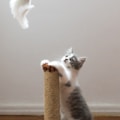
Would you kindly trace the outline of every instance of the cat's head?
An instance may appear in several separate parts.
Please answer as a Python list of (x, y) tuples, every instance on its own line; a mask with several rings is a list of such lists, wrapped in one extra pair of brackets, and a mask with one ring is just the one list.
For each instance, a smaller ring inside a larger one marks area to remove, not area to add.
[(86, 57), (79, 57), (74, 53), (72, 48), (68, 49), (66, 53), (62, 58), (61, 60), (67, 68), (72, 69), (79, 70), (83, 65), (86, 60)]

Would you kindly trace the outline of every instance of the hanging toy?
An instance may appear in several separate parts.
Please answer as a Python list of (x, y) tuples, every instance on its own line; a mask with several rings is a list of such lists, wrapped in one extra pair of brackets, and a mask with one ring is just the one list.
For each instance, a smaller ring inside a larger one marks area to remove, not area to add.
[(20, 24), (23, 29), (27, 29), (29, 26), (27, 17), (26, 17), (28, 13), (28, 12), (35, 6), (31, 4), (31, 0), (10, 0), (10, 4), (11, 12), (14, 18), (17, 19), (17, 20)]

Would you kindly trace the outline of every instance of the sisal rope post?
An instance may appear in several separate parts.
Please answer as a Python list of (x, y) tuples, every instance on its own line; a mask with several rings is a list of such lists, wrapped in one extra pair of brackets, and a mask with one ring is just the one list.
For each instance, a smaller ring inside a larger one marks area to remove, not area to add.
[(50, 66), (49, 66), (46, 64), (43, 65), (44, 75), (44, 104), (45, 102), (44, 111), (44, 120), (60, 120), (60, 103), (59, 88), (59, 76), (57, 71), (54, 67)]

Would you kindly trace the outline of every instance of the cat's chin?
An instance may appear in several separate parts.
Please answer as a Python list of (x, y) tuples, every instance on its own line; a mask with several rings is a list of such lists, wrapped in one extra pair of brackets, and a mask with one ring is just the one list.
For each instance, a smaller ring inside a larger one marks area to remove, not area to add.
[(73, 67), (67, 62), (62, 61), (64, 62), (63, 63), (66, 67), (67, 68), (69, 69)]
[(70, 66), (65, 66), (69, 69), (72, 67)]

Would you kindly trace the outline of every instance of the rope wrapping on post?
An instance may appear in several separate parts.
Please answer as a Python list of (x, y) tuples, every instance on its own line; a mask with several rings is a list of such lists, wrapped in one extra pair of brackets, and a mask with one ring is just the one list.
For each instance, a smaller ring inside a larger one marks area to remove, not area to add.
[(44, 73), (44, 104), (45, 102), (44, 111), (44, 120), (60, 120), (60, 103), (59, 88), (59, 76), (58, 72), (54, 67), (50, 66), (49, 66), (46, 64), (45, 64), (41, 67), (43, 67)]

